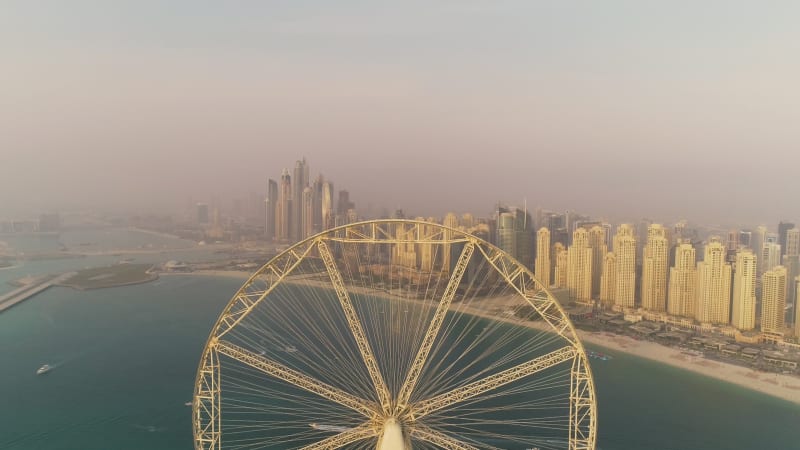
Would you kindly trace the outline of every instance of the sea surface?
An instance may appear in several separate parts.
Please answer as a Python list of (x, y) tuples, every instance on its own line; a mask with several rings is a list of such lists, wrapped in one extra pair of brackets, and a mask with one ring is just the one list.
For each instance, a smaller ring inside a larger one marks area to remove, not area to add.
[[(57, 286), (0, 314), (0, 449), (139, 450), (143, 449), (188, 450), (193, 448), (189, 407), (183, 404), (190, 400), (199, 356), (214, 321), (242, 281), (232, 279), (191, 275), (163, 277), (153, 283), (81, 292)], [(665, 365), (595, 347), (614, 357), (610, 361), (592, 360), (599, 406), (598, 447), (603, 450), (627, 450), (706, 449), (711, 450), (800, 449), (800, 406)], [(37, 376), (35, 370), (46, 362), (55, 367), (49, 374)], [(54, 260), (30, 264), (52, 264)]]

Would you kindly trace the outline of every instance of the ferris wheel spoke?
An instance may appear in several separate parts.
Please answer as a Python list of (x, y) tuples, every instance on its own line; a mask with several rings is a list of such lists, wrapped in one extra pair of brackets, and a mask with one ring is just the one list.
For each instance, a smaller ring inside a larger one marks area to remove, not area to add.
[(218, 340), (215, 345), (218, 353), (222, 354), (248, 365), (266, 374), (284, 381), (307, 391), (328, 399), (354, 410), (371, 419), (378, 413), (376, 405), (290, 368), (224, 340)]
[(469, 444), (465, 443), (433, 429), (419, 425), (415, 425), (410, 432), (411, 437), (430, 443), (447, 450), (477, 450), (477, 448)]
[(377, 393), (380, 404), (384, 414), (391, 414), (391, 395), (384, 380), (373, 352), (345, 286), (341, 275), (335, 263), (334, 258), (325, 241), (319, 240), (317, 246), (322, 259), (326, 267), (337, 296), (345, 314), (348, 325), (353, 335)]
[(526, 272), (522, 266), (511, 261), (509, 256), (497, 250), (488, 250), (479, 245), (481, 252), (490, 266), (491, 266), (507, 281), (508, 285), (524, 297), (540, 316), (557, 334), (574, 346), (577, 346), (577, 338), (571, 328), (567, 317), (558, 305), (555, 299), (541, 289), (537, 289), (537, 282)]
[(419, 378), (434, 342), (438, 335), (443, 322), (472, 255), (475, 247), (474, 242), (469, 242), (464, 247), (446, 287), (445, 291), (439, 303), (417, 354), (413, 362), (406, 378), (399, 392), (395, 409), (395, 413), (402, 411), (406, 406)]
[(365, 423), (365, 424), (352, 428), (313, 444), (301, 448), (300, 450), (331, 450), (340, 448), (348, 444), (362, 440), (376, 437), (380, 430), (371, 423)]
[(252, 276), (248, 281), (236, 294), (233, 301), (228, 305), (216, 325), (215, 336), (221, 337), (233, 329), (289, 274), (299, 265), (310, 252), (313, 247), (311, 244), (303, 243), (279, 256), (280, 260), (270, 265), (268, 273), (258, 275), (271, 277), (273, 280), (263, 287), (259, 289), (260, 284), (256, 282), (257, 276)]
[(411, 405), (408, 415), (415, 420), (454, 404), (459, 403), (512, 382), (529, 376), (574, 358), (578, 355), (578, 351), (573, 347), (567, 346), (519, 365), (447, 392)]

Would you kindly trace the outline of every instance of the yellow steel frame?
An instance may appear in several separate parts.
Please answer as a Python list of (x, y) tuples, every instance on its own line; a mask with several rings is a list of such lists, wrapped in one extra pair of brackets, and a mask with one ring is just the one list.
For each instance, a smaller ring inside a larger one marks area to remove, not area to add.
[[(570, 361), (569, 450), (594, 450), (596, 443), (597, 412), (594, 385), (584, 349), (564, 311), (547, 289), (536, 280), (531, 272), (504, 252), (473, 236), (433, 223), (403, 220), (379, 220), (358, 223), (332, 229), (298, 243), (276, 257), (256, 272), (234, 296), (216, 323), (203, 353), (196, 380), (192, 407), (196, 450), (221, 450), (223, 436), (220, 381), (220, 356), (234, 359), (273, 377), (357, 411), (366, 418), (363, 424), (326, 438), (303, 449), (332, 449), (379, 436), (385, 422), (391, 420), (401, 424), (408, 436), (446, 449), (473, 450), (474, 446), (432, 428), (419, 420), (429, 414), (439, 411), (551, 367)], [(386, 244), (421, 243), (442, 245), (458, 243), (465, 244), (410, 368), (395, 399), (390, 393), (327, 242), (370, 244)], [(470, 260), (476, 249), (497, 272), (541, 317), (568, 345), (552, 352), (498, 373), (426, 399), (410, 401), (427, 359)], [(346, 392), (220, 338), (234, 328), (315, 249), (321, 257), (376, 391), (377, 404)], [(397, 234), (393, 231), (398, 225), (411, 232)]]
[(470, 259), (474, 251), (475, 243), (469, 242), (465, 246), (457, 262), (444, 293), (439, 303), (413, 363), (399, 392), (394, 413), (399, 415), (408, 405), (409, 399), (418, 380), (434, 342), (438, 334), (450, 305), (468, 265)]

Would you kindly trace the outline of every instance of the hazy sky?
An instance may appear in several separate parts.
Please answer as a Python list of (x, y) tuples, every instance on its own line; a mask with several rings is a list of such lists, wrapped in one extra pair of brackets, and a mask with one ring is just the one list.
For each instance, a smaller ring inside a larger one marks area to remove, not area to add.
[(142, 210), (181, 206), (189, 196), (198, 201), (264, 191), (267, 180), (305, 155), (314, 174), (320, 171), (340, 188), (347, 188), (359, 207), (397, 207), (427, 215), (452, 210), (487, 214), (496, 200), (584, 212), (613, 218), (773, 223), (800, 215), (800, 2), (682, 1), (330, 1), (26, 1), (3, 1), (0, 14), (0, 217), (46, 209), (118, 205)]

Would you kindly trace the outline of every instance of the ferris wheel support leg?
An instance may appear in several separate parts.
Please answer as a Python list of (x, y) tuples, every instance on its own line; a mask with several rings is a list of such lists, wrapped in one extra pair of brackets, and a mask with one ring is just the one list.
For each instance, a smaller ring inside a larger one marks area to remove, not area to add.
[(335, 263), (332, 253), (324, 241), (319, 240), (317, 245), (321, 257), (326, 267), (343, 310), (349, 327), (353, 335), (377, 393), (382, 410), (385, 416), (390, 416), (392, 411), (391, 395), (381, 373), (373, 352), (345, 286), (341, 275)]
[(418, 380), (433, 344), (436, 338), (463, 276), (473, 253), (475, 244), (469, 241), (464, 247), (442, 297), (438, 305), (421, 345), (398, 395), (395, 413), (399, 413), (407, 407), (409, 399)]

